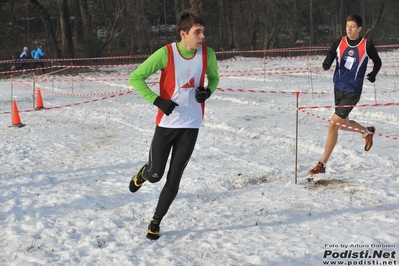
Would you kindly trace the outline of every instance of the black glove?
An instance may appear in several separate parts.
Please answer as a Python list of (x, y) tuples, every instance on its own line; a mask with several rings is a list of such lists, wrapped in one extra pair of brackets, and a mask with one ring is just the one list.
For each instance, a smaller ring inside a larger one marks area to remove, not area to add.
[(376, 76), (373, 71), (371, 72), (367, 75), (367, 79), (372, 83), (374, 83), (376, 79)]
[(329, 70), (331, 66), (331, 65), (325, 62), (323, 62), (322, 66), (324, 70)]
[(335, 58), (336, 57), (332, 55), (331, 52), (327, 52), (329, 53), (327, 54), (325, 59), (322, 64), (323, 69), (325, 70), (329, 70)]
[(210, 89), (208, 88), (205, 89), (204, 87), (198, 87), (196, 90), (195, 98), (198, 103), (202, 103), (204, 102), (210, 97), (211, 93)]
[(170, 100), (166, 100), (158, 96), (155, 100), (153, 104), (157, 106), (165, 115), (169, 116), (172, 112), (177, 105), (178, 107), (178, 104)]

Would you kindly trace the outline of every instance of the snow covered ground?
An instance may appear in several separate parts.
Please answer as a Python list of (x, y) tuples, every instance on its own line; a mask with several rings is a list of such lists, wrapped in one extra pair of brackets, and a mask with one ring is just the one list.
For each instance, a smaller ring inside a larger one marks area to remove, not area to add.
[[(307, 181), (307, 171), (315, 165), (323, 153), (329, 119), (333, 112), (333, 96), (332, 71), (321, 71), (322, 56), (279, 58), (238, 58), (219, 62), (221, 80), (218, 91), (207, 101), (205, 120), (194, 153), (182, 179), (180, 191), (161, 225), (161, 238), (154, 242), (145, 238), (146, 231), (165, 180), (155, 184), (145, 184), (135, 195), (128, 191), (129, 180), (146, 161), (153, 131), (156, 108), (145, 101), (127, 84), (127, 77), (135, 67), (106, 68), (78, 76), (62, 75), (32, 78), (0, 81), (0, 265), (297, 265), (397, 265), (399, 204), (399, 160), (398, 51), (379, 53), (384, 63), (374, 85), (365, 80), (364, 92), (359, 105), (350, 116), (365, 126), (374, 125), (377, 130), (373, 148), (367, 153), (363, 150), (364, 142), (359, 133), (341, 132), (338, 143), (327, 166), (327, 173), (311, 182)], [(295, 182), (296, 118), (297, 111), (295, 91), (299, 91), (299, 106), (314, 107), (298, 113), (298, 151), (297, 184)], [(16, 101), (24, 128), (11, 127), (11, 99)], [(32, 97), (33, 86), (40, 88), (46, 110), (26, 112), (33, 109), (35, 101)], [(156, 88), (156, 79), (150, 79), (151, 84)]]

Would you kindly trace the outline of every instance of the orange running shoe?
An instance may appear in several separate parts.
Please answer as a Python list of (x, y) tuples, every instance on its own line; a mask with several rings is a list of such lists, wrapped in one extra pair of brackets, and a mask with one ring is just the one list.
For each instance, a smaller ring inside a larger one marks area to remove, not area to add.
[(362, 136), (365, 140), (365, 146), (364, 150), (367, 151), (369, 151), (371, 148), (373, 144), (373, 137), (375, 133), (375, 127), (373, 126), (369, 126), (371, 127), (367, 127), (367, 128), (369, 132), (370, 133), (366, 136), (365, 137), (363, 133)]
[(316, 174), (325, 173), (325, 166), (322, 162), (318, 162), (316, 166), (312, 169), (307, 172), (312, 175)]

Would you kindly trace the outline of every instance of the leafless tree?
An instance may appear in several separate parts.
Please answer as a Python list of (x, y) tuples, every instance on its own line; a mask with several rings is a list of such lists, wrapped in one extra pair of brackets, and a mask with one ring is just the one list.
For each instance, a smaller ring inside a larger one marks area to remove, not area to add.
[(58, 47), (57, 40), (55, 32), (55, 29), (52, 22), (51, 16), (47, 9), (37, 0), (28, 0), (30, 1), (30, 5), (38, 12), (42, 20), (44, 25), (44, 29), (48, 36), (50, 46), (54, 49), (52, 50), (55, 51), (57, 55), (57, 57), (61, 57), (61, 53), (59, 48)]
[(61, 46), (61, 54), (65, 57), (73, 58), (74, 56), (74, 50), (72, 34), (70, 19), (70, 14), (67, 0), (58, 0), (59, 9), (60, 17), (60, 24)]

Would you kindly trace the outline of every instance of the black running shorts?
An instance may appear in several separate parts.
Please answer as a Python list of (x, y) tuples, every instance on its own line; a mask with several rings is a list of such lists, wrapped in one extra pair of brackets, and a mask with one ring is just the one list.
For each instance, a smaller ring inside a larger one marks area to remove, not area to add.
[(334, 88), (334, 92), (335, 104), (336, 108), (335, 109), (335, 114), (343, 119), (345, 119), (349, 114), (352, 110), (355, 105), (359, 102), (361, 95), (361, 93), (355, 92), (349, 92), (343, 91), (337, 88)]

